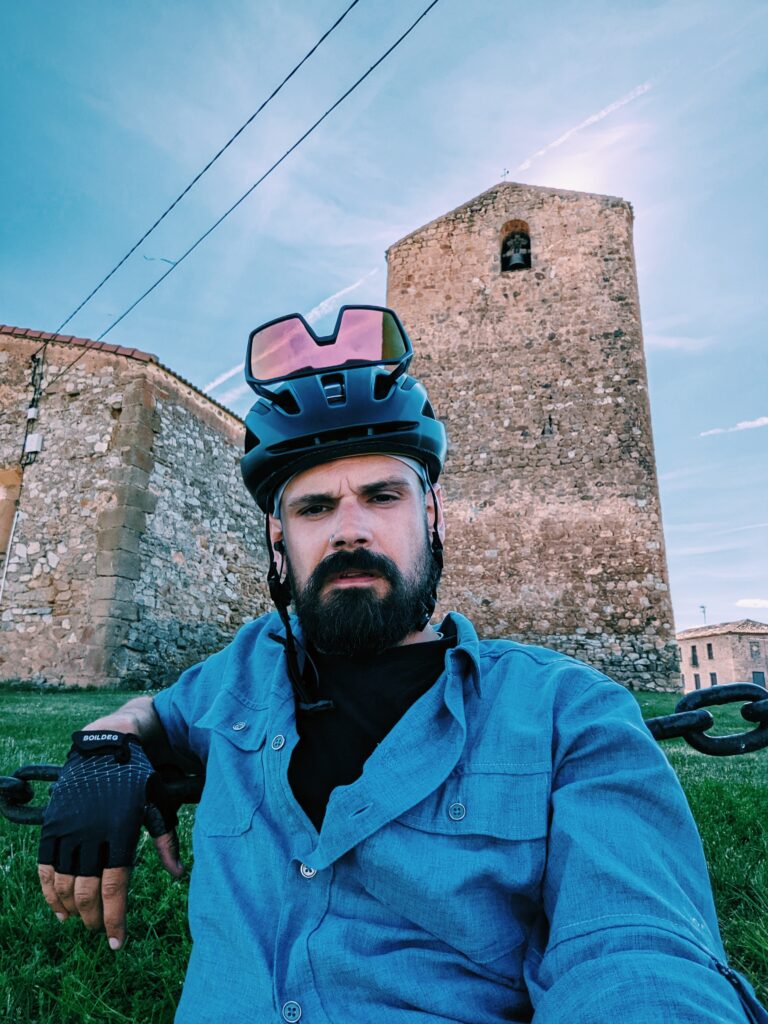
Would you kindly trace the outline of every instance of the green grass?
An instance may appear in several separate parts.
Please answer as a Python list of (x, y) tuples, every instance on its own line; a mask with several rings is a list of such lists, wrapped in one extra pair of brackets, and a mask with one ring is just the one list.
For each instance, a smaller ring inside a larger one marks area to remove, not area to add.
[[(11, 825), (0, 818), (0, 1019), (8, 1024), (171, 1024), (190, 948), (186, 919), (187, 881), (174, 882), (159, 868), (151, 841), (143, 841), (132, 883), (126, 948), (117, 955), (110, 952), (102, 935), (89, 935), (75, 919), (59, 925), (39, 894), (35, 869), (38, 829)], [(763, 1002), (768, 1002), (768, 816), (766, 804), (768, 750), (732, 758), (715, 758), (698, 754), (679, 739), (662, 744), (687, 794), (702, 834), (725, 944), (733, 964), (748, 975)], [(10, 774), (23, 763), (62, 762), (69, 745), (69, 733), (85, 722), (124, 703), (127, 694), (101, 691), (57, 692), (0, 690), (0, 774)], [(641, 693), (636, 695), (646, 718), (673, 711), (675, 696)], [(718, 732), (739, 731), (749, 727), (735, 709), (714, 709)], [(185, 809), (181, 821), (182, 858), (189, 864), (192, 809)], [(38, 785), (38, 801), (44, 799), (46, 786)]]

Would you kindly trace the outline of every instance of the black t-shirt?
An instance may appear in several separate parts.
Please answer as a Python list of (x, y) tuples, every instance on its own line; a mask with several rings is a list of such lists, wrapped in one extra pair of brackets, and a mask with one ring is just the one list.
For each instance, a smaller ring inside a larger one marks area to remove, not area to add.
[(457, 642), (455, 636), (444, 635), (442, 639), (392, 648), (371, 658), (348, 658), (311, 652), (318, 671), (322, 698), (333, 700), (334, 709), (312, 713), (297, 712), (298, 745), (294, 748), (288, 770), (288, 779), (296, 799), (319, 832), (331, 792), (336, 786), (351, 784), (361, 775), (365, 761), (404, 714), (436, 681), (443, 671), (446, 651)]

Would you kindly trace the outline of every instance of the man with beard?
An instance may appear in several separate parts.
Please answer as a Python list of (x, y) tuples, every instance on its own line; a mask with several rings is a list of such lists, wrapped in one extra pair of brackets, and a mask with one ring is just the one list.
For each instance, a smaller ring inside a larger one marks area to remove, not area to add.
[[(40, 876), (46, 900), (61, 919), (77, 913), (90, 929), (104, 928), (113, 949), (124, 943), (128, 875), (142, 814), (170, 816), (149, 757), (195, 758), (205, 766), (206, 781), (195, 823), (189, 921), (194, 944), (176, 1024), (269, 1021), (494, 1024), (499, 1021), (576, 1022), (768, 1022), (746, 981), (726, 965), (698, 835), (675, 777), (644, 725), (632, 695), (591, 668), (551, 651), (500, 640), (479, 641), (469, 620), (454, 612), (432, 627), (445, 530), (439, 484), (447, 442), (423, 389), (406, 371), (413, 350), (394, 313), (371, 307), (344, 307), (331, 337), (318, 339), (300, 316), (281, 318), (251, 333), (245, 375), (259, 397), (246, 422), (245, 484), (267, 517), (268, 583), (277, 611), (245, 625), (227, 648), (191, 669), (159, 696), (139, 698), (73, 736), (73, 751), (52, 798), (40, 845)], [(179, 875), (174, 832), (155, 820), (156, 843), (166, 869)]]

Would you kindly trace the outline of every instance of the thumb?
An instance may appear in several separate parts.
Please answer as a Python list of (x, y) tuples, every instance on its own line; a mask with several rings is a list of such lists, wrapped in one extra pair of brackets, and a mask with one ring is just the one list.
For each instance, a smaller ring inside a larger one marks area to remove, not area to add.
[(179, 858), (179, 845), (176, 829), (172, 830), (161, 835), (152, 838), (162, 865), (174, 878), (181, 878), (185, 872), (185, 868)]

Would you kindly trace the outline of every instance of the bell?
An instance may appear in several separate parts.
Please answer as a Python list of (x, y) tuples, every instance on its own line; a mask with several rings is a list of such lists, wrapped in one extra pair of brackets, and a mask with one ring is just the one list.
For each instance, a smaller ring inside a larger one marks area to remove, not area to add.
[(521, 269), (526, 268), (526, 259), (522, 252), (518, 251), (514, 251), (508, 258), (508, 265), (510, 270)]

